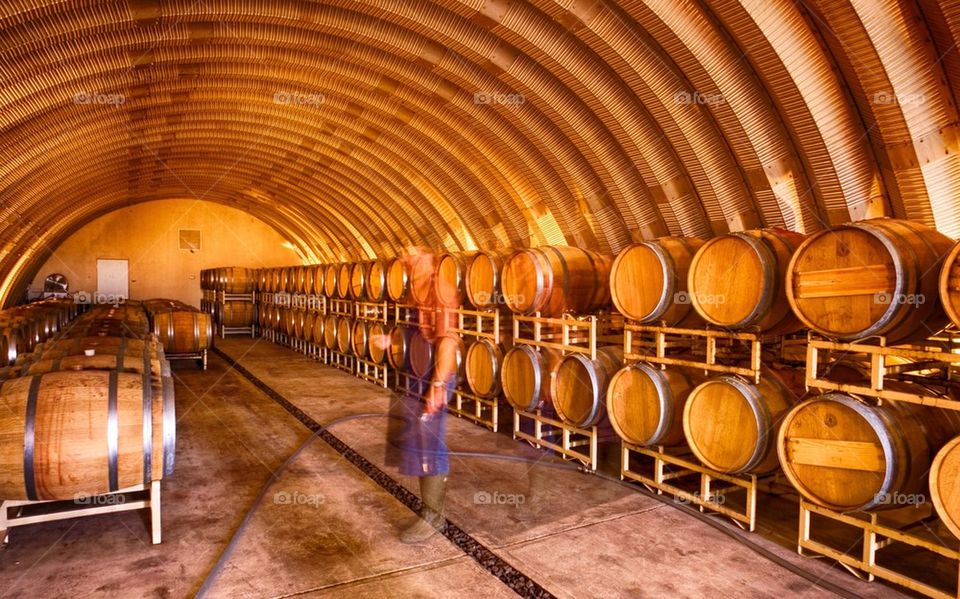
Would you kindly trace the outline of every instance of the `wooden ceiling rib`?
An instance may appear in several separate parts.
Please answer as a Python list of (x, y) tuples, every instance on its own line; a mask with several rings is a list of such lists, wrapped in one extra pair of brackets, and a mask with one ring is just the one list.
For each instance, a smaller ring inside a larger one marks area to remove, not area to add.
[(261, 0), (11, 0), (0, 4), (0, 301), (9, 302), (58, 243), (91, 219), (124, 206), (155, 199), (192, 197), (242, 208), (286, 236), (306, 260), (334, 261), (392, 255), (413, 244), (447, 250), (567, 243), (615, 253), (633, 241), (670, 234), (704, 237), (759, 226), (780, 226), (804, 232), (881, 214), (921, 220), (953, 236), (960, 235), (960, 165), (956, 100), (960, 78), (958, 2), (924, 0), (906, 5), (895, 0), (635, 0), (410, 0)]

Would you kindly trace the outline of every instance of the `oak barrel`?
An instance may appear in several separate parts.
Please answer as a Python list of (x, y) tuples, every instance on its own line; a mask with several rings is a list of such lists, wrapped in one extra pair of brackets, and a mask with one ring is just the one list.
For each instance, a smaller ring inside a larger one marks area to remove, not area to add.
[(384, 364), (387, 360), (390, 344), (390, 332), (385, 324), (381, 322), (371, 322), (368, 328), (367, 335), (368, 336), (367, 347), (369, 358), (374, 364)]
[(324, 347), (330, 350), (337, 350), (338, 346), (339, 318), (335, 315), (331, 314), (324, 317), (323, 334), (323, 341)]
[(369, 262), (354, 262), (350, 268), (350, 284), (348, 296), (352, 299), (357, 300), (365, 299), (366, 289), (367, 272), (369, 267)]
[(326, 323), (326, 319), (321, 313), (315, 313), (313, 317), (313, 324), (311, 330), (311, 335), (309, 341), (315, 345), (320, 346), (324, 344), (324, 332)]
[(225, 267), (220, 269), (220, 289), (226, 293), (246, 294), (254, 292), (257, 280), (256, 271), (253, 269), (238, 267)]
[(408, 264), (404, 257), (397, 256), (391, 259), (388, 264), (386, 277), (387, 283), (387, 294), (390, 300), (399, 303), (405, 303), (409, 300), (410, 280), (410, 276)]
[(538, 311), (545, 317), (559, 316), (565, 312), (590, 313), (608, 306), (610, 301), (609, 276), (612, 259), (608, 256), (580, 248), (565, 246), (547, 246), (538, 248), (518, 250), (507, 261), (502, 270), (502, 289), (506, 306), (514, 313), (529, 315)]
[(346, 262), (339, 265), (337, 276), (336, 293), (336, 298), (347, 299), (350, 297), (351, 281), (351, 275), (353, 267), (353, 263)]
[(410, 341), (413, 330), (409, 327), (402, 325), (394, 325), (390, 331), (389, 336), (389, 350), (387, 355), (389, 365), (393, 368), (401, 372), (406, 372), (409, 368), (409, 353)]
[(689, 269), (688, 282), (689, 297), (693, 307), (708, 323), (731, 329), (754, 329), (771, 334), (785, 334), (799, 330), (803, 326), (793, 313), (787, 300), (785, 279), (790, 259), (805, 238), (802, 234), (780, 229), (760, 229), (731, 233), (713, 238), (702, 245), (695, 255)]
[(443, 253), (436, 261), (434, 277), (435, 295), (440, 306), (449, 308), (472, 307), (465, 292), (465, 284), (467, 269), (469, 264), (476, 252)]
[(220, 317), (219, 324), (226, 327), (246, 327), (253, 324), (255, 320), (255, 305), (253, 302), (241, 301), (228, 301), (222, 303), (222, 307), (219, 313)]
[(598, 424), (605, 419), (605, 400), (610, 380), (623, 363), (623, 348), (618, 346), (597, 347), (595, 360), (584, 354), (572, 353), (563, 357), (553, 378), (551, 388), (554, 410), (563, 421), (576, 426), (587, 427)]
[(179, 311), (155, 312), (153, 316), (153, 331), (163, 346), (166, 353), (174, 354), (187, 353), (195, 353), (213, 347), (213, 324), (210, 314), (197, 311)]
[(337, 326), (337, 349), (341, 354), (348, 355), (352, 354), (353, 349), (352, 342), (354, 319), (346, 316), (342, 316), (338, 319)]
[(172, 473), (175, 447), (175, 418), (171, 380), (167, 376), (158, 385), (145, 384), (144, 375), (101, 371), (61, 371), (7, 380), (0, 388), (0, 398), (8, 408), (0, 412), (0, 498), (27, 500), (72, 500), (82, 495), (91, 496), (149, 483)]
[(528, 345), (516, 345), (505, 354), (501, 370), (501, 383), (505, 397), (515, 409), (528, 412), (549, 405), (551, 396), (551, 382), (562, 357), (560, 353), (550, 348), (537, 349)]
[(925, 338), (942, 328), (948, 321), (939, 300), (938, 277), (943, 259), (953, 244), (952, 240), (934, 229), (913, 221), (882, 218), (851, 223), (813, 235), (799, 248), (789, 266), (788, 277), (788, 297), (793, 310), (806, 326), (829, 337), (848, 340), (878, 335), (885, 336), (890, 344)]
[(937, 453), (930, 471), (929, 482), (931, 497), (935, 508), (942, 521), (953, 534), (960, 539), (960, 436), (950, 441)]
[(504, 304), (501, 282), (501, 273), (505, 262), (517, 250), (510, 248), (483, 250), (476, 252), (468, 262), (465, 283), (466, 294), (471, 304), (479, 309), (485, 309)]
[(627, 318), (643, 323), (662, 323), (666, 326), (695, 326), (703, 320), (691, 306), (687, 285), (690, 265), (696, 252), (705, 242), (699, 238), (664, 237), (631, 245), (622, 250), (613, 263), (610, 275), (611, 298), (618, 311)]
[(407, 256), (409, 266), (410, 288), (410, 298), (414, 304), (421, 306), (432, 306), (436, 297), (434, 281), (435, 277), (435, 255), (428, 253), (421, 253)]
[[(809, 501), (841, 512), (903, 507), (902, 500), (911, 496), (925, 502), (927, 475), (936, 451), (960, 431), (960, 416), (952, 411), (886, 400), (882, 406), (871, 405), (844, 393), (828, 393), (795, 406), (785, 417), (778, 437), (778, 454), (785, 474), (796, 489)], [(897, 383), (905, 388), (910, 385)]]
[(458, 387), (464, 380), (464, 360), (466, 351), (464, 341), (458, 334), (448, 334), (438, 338), (435, 344), (434, 359), (434, 371), (439, 378), (441, 372), (448, 373), (449, 378), (444, 382), (455, 382)]
[(615, 373), (610, 382), (606, 399), (608, 416), (615, 432), (626, 442), (641, 446), (659, 446), (673, 447), (684, 444), (683, 413), (689, 393), (705, 379), (701, 371), (680, 367), (661, 368), (644, 362), (639, 362), (627, 366)]
[(337, 297), (338, 279), (340, 268), (338, 264), (330, 264), (325, 267), (324, 273), (323, 294), (329, 298)]
[(723, 375), (708, 379), (696, 387), (688, 396), (683, 415), (683, 429), (688, 446), (703, 464), (720, 472), (734, 474), (764, 474), (777, 470), (776, 432), (784, 415), (798, 400), (803, 388), (793, 389), (794, 381), (784, 380), (765, 367), (758, 385), (737, 375)]
[(409, 340), (408, 351), (408, 360), (410, 373), (417, 378), (426, 379), (432, 374), (434, 363), (434, 351), (435, 347), (434, 340), (427, 338), (418, 328), (413, 330)]
[(378, 259), (369, 262), (366, 275), (365, 286), (365, 294), (368, 302), (381, 302), (385, 300), (387, 296), (387, 264), (384, 260)]
[(369, 335), (370, 329), (368, 321), (357, 319), (352, 323), (351, 342), (352, 353), (359, 358), (366, 360), (369, 348)]
[(492, 398), (498, 396), (501, 390), (501, 374), (504, 357), (511, 345), (510, 341), (506, 340), (501, 344), (496, 343), (491, 339), (479, 338), (468, 346), (464, 363), (464, 375), (471, 392), (475, 395), (482, 398)]

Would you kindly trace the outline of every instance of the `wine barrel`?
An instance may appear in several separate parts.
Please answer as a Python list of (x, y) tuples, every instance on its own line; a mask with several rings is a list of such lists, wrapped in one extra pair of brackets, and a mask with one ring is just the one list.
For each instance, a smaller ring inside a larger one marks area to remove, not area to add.
[(477, 252), (443, 253), (436, 262), (434, 275), (435, 295), (440, 306), (450, 308), (473, 307), (465, 293), (465, 280), (468, 266)]
[(326, 316), (324, 320), (323, 333), (324, 334), (323, 341), (324, 347), (330, 350), (338, 350), (338, 317), (331, 314)]
[(165, 352), (170, 354), (195, 353), (211, 348), (213, 344), (213, 326), (210, 314), (194, 311), (173, 311), (171, 312), (156, 312), (153, 316), (154, 325), (152, 330), (163, 346)]
[(410, 341), (412, 334), (412, 328), (402, 325), (394, 325), (390, 331), (389, 336), (390, 342), (387, 357), (389, 365), (396, 370), (406, 372), (409, 368), (409, 353)]
[(501, 372), (501, 383), (505, 397), (516, 410), (529, 412), (548, 405), (551, 400), (551, 381), (554, 377), (562, 357), (560, 353), (548, 348), (537, 349), (528, 345), (515, 345), (504, 357)]
[(314, 292), (315, 265), (307, 265), (302, 267), (301, 276), (300, 292), (308, 295)]
[(302, 311), (302, 326), (298, 338), (306, 342), (312, 342), (313, 338), (313, 333), (317, 316), (317, 314), (311, 311)]
[[(257, 275), (256, 276), (257, 283), (256, 287), (258, 291), (263, 292), (269, 292), (269, 270), (265, 268), (261, 268), (256, 271)], [(203, 287), (206, 289), (207, 287)]]
[(529, 315), (539, 311), (545, 317), (559, 316), (566, 312), (589, 313), (607, 307), (610, 301), (609, 286), (611, 257), (584, 249), (566, 246), (547, 246), (538, 248), (518, 250), (508, 259), (502, 270), (502, 286), (505, 304), (514, 313)]
[(324, 345), (325, 333), (326, 319), (321, 313), (315, 313), (312, 328), (312, 334), (309, 341), (315, 345), (319, 346)]
[(314, 295), (323, 295), (324, 291), (324, 286), (325, 266), (321, 264), (310, 266), (311, 270), (310, 280), (311, 278), (311, 286), (308, 293)]
[(306, 311), (299, 309), (295, 309), (293, 312), (293, 336), (297, 339), (304, 339), (304, 330), (306, 319)]
[(950, 441), (937, 453), (930, 471), (929, 484), (932, 501), (937, 512), (943, 522), (954, 535), (960, 538), (960, 436)]
[(429, 377), (433, 372), (434, 360), (434, 352), (435, 346), (433, 340), (426, 338), (419, 329), (414, 329), (410, 337), (407, 351), (408, 357), (409, 369), (412, 375), (418, 378), (425, 379)]
[(352, 299), (357, 300), (365, 300), (367, 273), (370, 262), (354, 262), (350, 268), (350, 283), (348, 296)]
[(336, 292), (336, 297), (342, 299), (348, 299), (350, 296), (351, 278), (351, 274), (353, 263), (341, 263), (338, 268)]
[(370, 361), (377, 365), (384, 364), (387, 360), (389, 345), (389, 336), (390, 332), (384, 324), (380, 322), (371, 322), (367, 330), (367, 349)]
[(806, 326), (829, 337), (848, 340), (878, 335), (885, 336), (890, 344), (925, 338), (945, 325), (948, 319), (939, 300), (938, 279), (943, 258), (952, 247), (952, 240), (934, 229), (913, 221), (881, 218), (851, 223), (813, 235), (799, 248), (789, 266), (787, 285), (789, 302), (796, 314)]
[(410, 275), (407, 260), (403, 257), (398, 256), (391, 259), (388, 264), (386, 277), (387, 281), (387, 294), (390, 300), (399, 303), (406, 303), (409, 301), (410, 281)]
[[(955, 412), (887, 400), (880, 406), (871, 405), (843, 393), (828, 393), (795, 406), (785, 417), (778, 437), (778, 454), (785, 474), (796, 489), (809, 501), (841, 512), (904, 507), (897, 498), (920, 497), (926, 492), (927, 475), (936, 451), (960, 431), (960, 418)], [(897, 383), (905, 388), (911, 385)]]
[(228, 301), (223, 303), (220, 313), (220, 320), (219, 324), (226, 327), (244, 327), (251, 326), (255, 320), (255, 306), (253, 302), (239, 301)]
[(759, 229), (731, 233), (713, 238), (702, 245), (695, 255), (689, 269), (688, 281), (689, 297), (693, 307), (701, 317), (709, 323), (731, 329), (754, 329), (771, 334), (784, 334), (800, 330), (803, 326), (793, 313), (787, 300), (785, 280), (790, 259), (805, 237), (801, 234), (781, 229)]
[(486, 309), (495, 307), (503, 304), (503, 294), (501, 284), (501, 273), (505, 262), (516, 250), (508, 248), (503, 249), (483, 250), (476, 252), (468, 262), (465, 283), (466, 296), (471, 304), (479, 309)]
[(680, 367), (661, 368), (647, 363), (640, 362), (623, 367), (613, 376), (608, 387), (606, 402), (608, 416), (615, 431), (624, 441), (635, 445), (676, 447), (684, 444), (683, 415), (687, 399), (691, 391), (704, 380), (701, 371)]
[(797, 402), (801, 389), (791, 389), (793, 381), (784, 381), (770, 369), (765, 367), (759, 385), (735, 375), (723, 375), (709, 379), (697, 386), (688, 396), (683, 415), (683, 429), (688, 446), (702, 463), (718, 472), (742, 474), (765, 474), (776, 470), (778, 465), (775, 438), (777, 428), (786, 412)]
[(38, 352), (38, 357), (52, 358), (83, 354), (86, 349), (94, 349), (97, 353), (104, 352), (126, 351), (142, 353), (146, 347), (156, 353), (163, 349), (159, 342), (152, 337), (145, 339), (127, 336), (81, 336), (79, 337), (64, 337), (49, 341), (43, 346), (42, 351)]
[(440, 373), (447, 373), (445, 382), (454, 383), (458, 386), (464, 381), (464, 369), (465, 345), (462, 338), (455, 334), (442, 335), (436, 342), (434, 354), (434, 371), (439, 378)]
[(627, 318), (643, 323), (661, 323), (666, 326), (696, 326), (703, 322), (698, 313), (692, 309), (687, 288), (690, 265), (698, 249), (704, 244), (703, 240), (692, 238), (665, 237), (631, 245), (622, 250), (613, 263), (610, 275), (611, 298), (618, 311)]
[(365, 292), (367, 300), (371, 302), (381, 302), (386, 298), (387, 288), (387, 262), (378, 259), (370, 262), (367, 270), (365, 282)]
[(325, 297), (332, 298), (336, 297), (336, 293), (338, 286), (339, 264), (330, 264), (325, 267), (324, 276), (324, 284), (323, 288)]
[(435, 271), (435, 255), (428, 253), (419, 253), (407, 257), (409, 265), (410, 287), (410, 298), (415, 305), (422, 306), (433, 306), (435, 299), (435, 287), (434, 283)]
[(501, 374), (504, 357), (512, 344), (510, 340), (505, 340), (503, 344), (496, 344), (493, 340), (485, 338), (479, 338), (467, 348), (464, 364), (464, 375), (471, 392), (475, 395), (482, 398), (492, 398), (498, 396), (501, 391)]
[(595, 360), (583, 354), (575, 353), (566, 355), (562, 358), (552, 381), (551, 390), (554, 408), (558, 416), (564, 421), (575, 426), (586, 427), (598, 424), (605, 419), (605, 399), (610, 379), (616, 373), (623, 361), (623, 348), (618, 346), (598, 347)]
[(358, 318), (352, 325), (351, 340), (351, 345), (352, 353), (359, 358), (366, 360), (369, 347), (369, 322)]
[(337, 349), (341, 354), (348, 355), (352, 354), (352, 338), (354, 319), (346, 316), (341, 316), (337, 322)]
[(167, 376), (158, 385), (145, 384), (143, 375), (105, 371), (59, 371), (7, 380), (0, 388), (0, 400), (8, 407), (0, 415), (0, 495), (6, 499), (35, 500), (72, 500), (81, 495), (92, 496), (152, 482), (172, 473), (175, 445), (175, 418), (171, 380)]
[(18, 351), (21, 343), (21, 331), (17, 328), (8, 328), (0, 326), (0, 366), (4, 366), (15, 363), (18, 355)]

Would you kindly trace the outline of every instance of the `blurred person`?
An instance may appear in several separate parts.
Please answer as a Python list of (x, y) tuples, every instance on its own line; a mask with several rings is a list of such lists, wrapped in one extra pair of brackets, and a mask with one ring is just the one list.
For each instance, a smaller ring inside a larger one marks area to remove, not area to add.
[[(400, 532), (400, 540), (405, 543), (417, 543), (425, 541), (443, 529), (446, 521), (443, 514), (449, 470), (449, 454), (446, 442), (446, 407), (456, 388), (456, 372), (458, 365), (454, 359), (438, 359), (430, 376), (423, 380), (411, 379), (406, 390), (392, 394), (389, 417), (386, 464), (399, 467), (400, 473), (418, 478), (422, 508), (417, 518)], [(417, 305), (420, 334), (436, 347), (438, 339), (444, 334), (447, 325), (436, 312), (437, 302), (433, 299)], [(412, 265), (418, 261), (429, 260), (432, 271), (433, 256), (415, 247), (404, 259), (411, 273)], [(385, 348), (389, 347), (389, 338), (371, 340)], [(431, 314), (437, 314), (434, 324)]]

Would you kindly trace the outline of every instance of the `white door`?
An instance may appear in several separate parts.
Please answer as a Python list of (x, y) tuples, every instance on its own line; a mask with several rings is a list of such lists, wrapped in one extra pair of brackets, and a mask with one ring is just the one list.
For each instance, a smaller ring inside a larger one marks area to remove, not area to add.
[(97, 277), (98, 283), (97, 292), (98, 296), (109, 298), (105, 300), (109, 303), (113, 303), (113, 300), (120, 298), (126, 299), (129, 293), (128, 282), (128, 260), (97, 259)]

